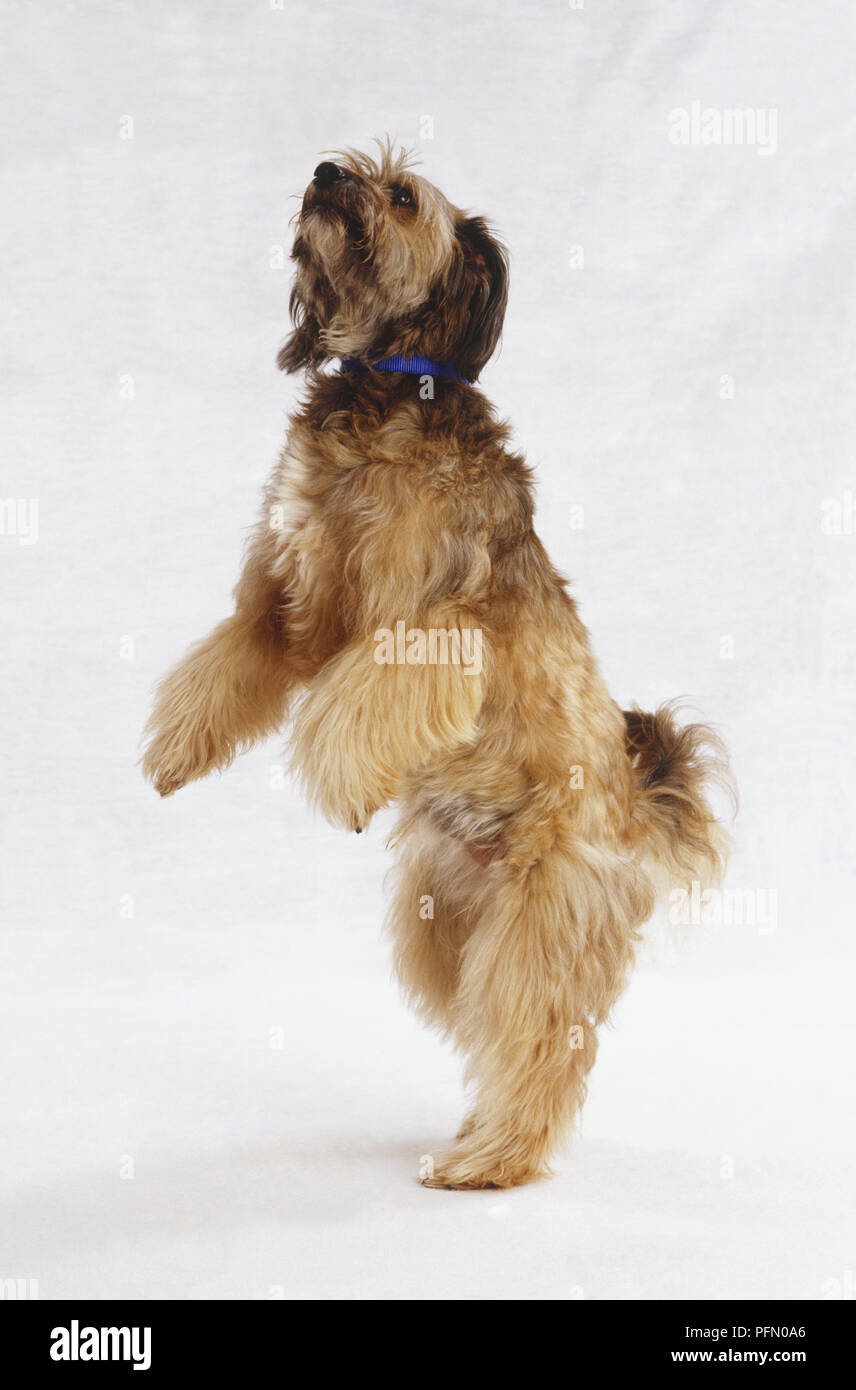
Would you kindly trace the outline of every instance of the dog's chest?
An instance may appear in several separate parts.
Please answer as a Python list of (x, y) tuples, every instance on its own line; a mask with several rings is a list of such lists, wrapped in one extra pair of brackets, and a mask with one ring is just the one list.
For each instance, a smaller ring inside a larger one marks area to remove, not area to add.
[(305, 601), (327, 602), (329, 592), (340, 586), (345, 569), (370, 533), (374, 533), (391, 502), (381, 486), (372, 486), (370, 471), (352, 458), (340, 462), (298, 434), (285, 448), (269, 491), (269, 523), (273, 532), (274, 570), (301, 591)]

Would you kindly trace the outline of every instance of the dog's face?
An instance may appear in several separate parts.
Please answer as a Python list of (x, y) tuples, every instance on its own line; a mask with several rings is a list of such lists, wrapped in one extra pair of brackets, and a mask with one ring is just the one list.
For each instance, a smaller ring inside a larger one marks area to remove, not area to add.
[(298, 269), (290, 303), (295, 329), (278, 356), (279, 365), (289, 372), (337, 356), (378, 357), (392, 352), (415, 353), (453, 364), (464, 377), (474, 381), (498, 344), (506, 304), (508, 275), (505, 252), (481, 218), (469, 217), (451, 204), (431, 183), (413, 173), (406, 156), (385, 146), (377, 161), (351, 150), (319, 164), (303, 198), (292, 255)]

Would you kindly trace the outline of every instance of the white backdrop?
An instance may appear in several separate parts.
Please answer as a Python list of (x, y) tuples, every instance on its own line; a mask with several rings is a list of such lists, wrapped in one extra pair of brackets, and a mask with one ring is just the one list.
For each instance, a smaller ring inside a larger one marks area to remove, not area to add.
[[(854, 110), (850, 5), (792, 6), (773, 0), (414, 3), (151, 3), (99, 0), (82, 6), (3, 4), (3, 531), (2, 1124), (0, 1278), (37, 1278), (41, 1296), (440, 1298), (826, 1297), (854, 1291), (853, 1019), (854, 593)], [(388, 133), (419, 150), (425, 171), (455, 202), (492, 217), (512, 248), (512, 291), (502, 352), (482, 379), (538, 471), (540, 533), (574, 587), (615, 698), (647, 705), (685, 693), (728, 738), (742, 798), (730, 887), (746, 891), (767, 924), (695, 927), (648, 954), (605, 1036), (582, 1126), (554, 1181), (506, 1194), (432, 1192), (417, 1185), (418, 1158), (453, 1133), (462, 1111), (457, 1060), (408, 1015), (389, 980), (383, 922), (386, 814), (360, 839), (335, 832), (309, 813), (280, 774), (282, 741), (271, 741), (227, 772), (162, 804), (138, 776), (138, 740), (156, 677), (228, 610), (243, 543), (299, 387), (273, 366), (287, 320), (289, 219), (322, 149)], [(670, 135), (698, 102), (709, 134), (732, 108), (756, 112), (755, 144), (674, 142)]]

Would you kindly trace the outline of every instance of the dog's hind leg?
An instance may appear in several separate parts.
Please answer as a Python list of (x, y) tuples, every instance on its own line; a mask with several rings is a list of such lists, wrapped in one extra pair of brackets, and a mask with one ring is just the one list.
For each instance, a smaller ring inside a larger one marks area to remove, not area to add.
[(509, 1187), (546, 1173), (549, 1156), (563, 1138), (584, 1098), (586, 1077), (596, 1057), (596, 1027), (605, 1020), (621, 990), (632, 959), (637, 928), (651, 912), (653, 892), (645, 874), (613, 852), (577, 843), (564, 849), (555, 847), (530, 865), (511, 863), (461, 953), (460, 986), (451, 1009), (455, 1038), (467, 1058), (467, 1076), (476, 1086), (475, 1109), (456, 1145), (436, 1157), (426, 1185), (452, 1188)]
[(446, 1031), (450, 1028), (450, 1008), (459, 988), (461, 952), (478, 918), (478, 905), (484, 894), (485, 872), (461, 846), (425, 825), (416, 825), (401, 848), (399, 863), (395, 872), (395, 890), (386, 924), (392, 940), (396, 975), (411, 1006), (429, 1023)]

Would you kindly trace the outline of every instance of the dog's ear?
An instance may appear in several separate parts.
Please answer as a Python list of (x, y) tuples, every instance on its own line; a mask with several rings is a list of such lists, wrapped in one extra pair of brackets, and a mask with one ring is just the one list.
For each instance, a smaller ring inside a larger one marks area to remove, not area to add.
[(463, 267), (468, 295), (462, 341), (458, 345), (457, 357), (460, 370), (469, 380), (475, 380), (495, 350), (501, 334), (508, 296), (508, 261), (506, 251), (482, 217), (465, 217), (459, 221), (456, 231), (459, 250), (463, 257)]
[(290, 301), (290, 310), (294, 328), (277, 355), (277, 365), (281, 370), (291, 373), (305, 367), (319, 356), (318, 339), (320, 327), (314, 315), (307, 311), (297, 292), (293, 289)]
[(276, 361), (279, 368), (288, 373), (292, 373), (309, 364), (315, 355), (317, 325), (311, 326), (305, 321), (291, 333), (278, 352)]

